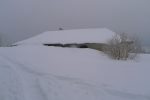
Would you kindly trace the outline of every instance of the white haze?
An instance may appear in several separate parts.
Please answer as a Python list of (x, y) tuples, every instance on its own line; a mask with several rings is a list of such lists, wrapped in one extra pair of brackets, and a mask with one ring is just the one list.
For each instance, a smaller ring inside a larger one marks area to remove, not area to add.
[(106, 27), (114, 31), (119, 32), (125, 32), (133, 34), (137, 34), (143, 40), (145, 45), (149, 45), (150, 39), (149, 41), (150, 33), (150, 9), (150, 1), (148, 0), (0, 0), (0, 35), (1, 39), (3, 42), (3, 44), (8, 44), (16, 42), (48, 30), (58, 30), (59, 26), (65, 29), (89, 28), (97, 28)]

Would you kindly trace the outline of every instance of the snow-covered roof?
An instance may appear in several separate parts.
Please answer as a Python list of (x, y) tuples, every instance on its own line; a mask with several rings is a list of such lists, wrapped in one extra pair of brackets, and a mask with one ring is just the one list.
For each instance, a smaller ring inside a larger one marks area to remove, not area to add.
[(57, 43), (65, 44), (70, 43), (105, 43), (116, 33), (108, 29), (104, 28), (99, 28), (101, 29), (83, 29), (69, 30), (53, 31), (48, 31), (41, 34), (37, 36), (21, 41), (15, 44), (40, 44)]

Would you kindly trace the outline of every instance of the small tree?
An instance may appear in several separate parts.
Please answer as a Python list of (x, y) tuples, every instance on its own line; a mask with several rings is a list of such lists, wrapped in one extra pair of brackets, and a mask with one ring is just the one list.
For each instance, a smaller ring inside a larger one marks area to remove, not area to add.
[(109, 47), (105, 48), (105, 52), (111, 57), (114, 59), (123, 60), (127, 60), (127, 58), (131, 58), (134, 59), (141, 50), (141, 46), (138, 39), (134, 37), (135, 38), (130, 37), (125, 33), (121, 33), (123, 34), (117, 34), (108, 42), (108, 46)]

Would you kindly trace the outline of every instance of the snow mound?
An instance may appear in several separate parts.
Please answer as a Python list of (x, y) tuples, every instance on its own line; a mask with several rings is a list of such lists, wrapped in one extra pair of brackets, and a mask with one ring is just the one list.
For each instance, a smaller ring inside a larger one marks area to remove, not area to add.
[(21, 44), (38, 44), (59, 43), (63, 44), (72, 43), (105, 43), (115, 34), (114, 32), (110, 30), (105, 28), (100, 28), (102, 29), (85, 29), (71, 30), (67, 30), (55, 31), (51, 31), (45, 32), (39, 35), (26, 40), (21, 41), (17, 43), (16, 44), (16, 45)]
[(90, 49), (69, 48), (53, 47), (38, 46), (24, 45), (26, 46), (21, 46), (0, 48), (0, 100), (150, 100), (150, 90), (149, 86), (150, 82), (150, 78), (147, 78), (150, 76), (149, 69), (150, 71), (149, 63), (150, 55), (147, 54), (143, 55), (142, 54), (139, 62), (129, 61), (114, 61), (108, 58), (100, 52)]
[[(66, 44), (71, 43), (106, 43), (115, 33), (107, 29), (103, 28), (104, 29), (91, 29), (69, 30), (46, 32), (35, 37), (17, 43), (15, 44), (21, 46), (5, 47), (0, 47), (0, 100), (150, 100), (150, 87), (149, 89), (150, 81), (149, 74), (150, 68), (150, 61), (149, 63), (150, 55), (148, 54), (141, 54), (139, 59), (136, 59), (136, 61), (118, 61), (109, 59), (106, 55), (99, 51), (87, 48), (86, 49), (76, 48), (70, 48), (52, 47), (44, 46), (41, 44), (56, 43)], [(28, 44), (26, 45), (19, 45), (21, 44)], [(32, 45), (37, 44), (39, 45)]]

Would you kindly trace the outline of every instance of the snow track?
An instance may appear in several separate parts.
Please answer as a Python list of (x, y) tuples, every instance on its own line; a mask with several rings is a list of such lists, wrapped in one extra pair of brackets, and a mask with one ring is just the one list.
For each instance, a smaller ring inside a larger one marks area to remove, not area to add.
[(113, 89), (110, 87), (106, 85), (96, 85), (86, 81), (79, 79), (67, 77), (54, 75), (45, 73), (41, 73), (37, 71), (33, 70), (18, 62), (17, 61), (4, 56), (0, 56), (0, 100), (150, 100), (150, 96), (137, 94), (130, 93), (123, 91)]
[(24, 100), (24, 97), (22, 91), (23, 91), (22, 88), (19, 87), (22, 87), (22, 84), (20, 80), (21, 79), (17, 71), (16, 71), (11, 67), (5, 63), (4, 64), (4, 59), (0, 57), (0, 100)]

